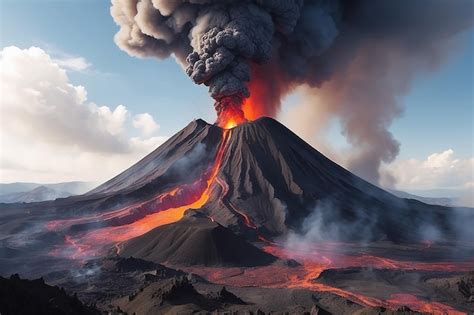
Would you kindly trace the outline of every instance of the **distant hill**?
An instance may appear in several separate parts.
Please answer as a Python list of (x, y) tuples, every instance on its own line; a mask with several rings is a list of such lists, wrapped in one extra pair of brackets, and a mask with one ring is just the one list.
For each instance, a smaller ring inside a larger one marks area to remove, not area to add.
[(97, 184), (93, 182), (82, 182), (76, 181), (74, 182), (57, 183), (51, 184), (29, 183), (22, 183), (20, 182), (16, 183), (0, 184), (0, 202), (5, 203), (37, 202), (41, 201), (52, 200), (59, 198), (64, 198), (69, 196), (82, 194), (94, 188)]
[(54, 200), (58, 198), (63, 198), (71, 196), (72, 194), (68, 192), (63, 191), (59, 191), (43, 186), (39, 186), (30, 191), (24, 192), (13, 193), (4, 195), (0, 195), (0, 202), (7, 203), (28, 202), (34, 202), (50, 200)]

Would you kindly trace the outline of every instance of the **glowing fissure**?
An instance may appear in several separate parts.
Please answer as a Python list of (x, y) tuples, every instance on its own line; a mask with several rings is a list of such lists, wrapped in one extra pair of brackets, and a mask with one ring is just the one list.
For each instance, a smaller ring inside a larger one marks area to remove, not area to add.
[(227, 195), (229, 188), (227, 184), (223, 179), (217, 178), (216, 181), (221, 187), (222, 191), (222, 196), (220, 200), (221, 203), (225, 206), (229, 208), (242, 218), (244, 223), (247, 227), (252, 229), (257, 230), (257, 226), (252, 222), (248, 215), (247, 215), (242, 211), (237, 208), (231, 201), (226, 199), (225, 196)]

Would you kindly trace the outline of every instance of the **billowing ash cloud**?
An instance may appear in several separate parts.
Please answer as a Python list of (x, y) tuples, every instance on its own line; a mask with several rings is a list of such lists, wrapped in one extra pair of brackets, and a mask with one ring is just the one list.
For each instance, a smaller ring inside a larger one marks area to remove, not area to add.
[(151, 0), (113, 0), (111, 12), (116, 22), (121, 27), (115, 38), (116, 42), (122, 49), (135, 56), (164, 58), (173, 53), (182, 64), (186, 66), (186, 72), (195, 83), (209, 86), (210, 95), (216, 100), (216, 108), (219, 113), (229, 107), (240, 107), (242, 100), (250, 95), (246, 84), (250, 79), (250, 63), (263, 63), (271, 59), (274, 48), (275, 37), (291, 35), (299, 18), (303, 2), (299, 0), (289, 1), (224, 1), (202, 0), (167, 1)]
[(377, 0), (185, 0), (179, 1), (157, 0), (112, 0), (111, 14), (120, 28), (114, 39), (119, 47), (134, 56), (165, 58), (174, 54), (194, 82), (208, 86), (219, 116), (227, 110), (243, 115), (242, 105), (245, 98), (251, 96), (251, 109), (243, 108), (246, 117), (252, 119), (262, 115), (275, 116), (278, 112), (281, 98), (296, 86), (305, 84), (314, 90), (307, 97), (322, 91), (324, 101), (331, 103), (327, 108), (341, 119), (348, 139), (354, 145), (362, 148), (352, 163), (359, 173), (377, 181), (377, 171), (360, 161), (369, 160), (377, 165), (382, 161), (390, 161), (398, 152), (398, 145), (387, 129), (391, 122), (401, 111), (397, 96), (407, 91), (414, 72), (421, 68), (429, 69), (439, 64), (450, 50), (454, 36), (473, 24), (473, 5), (471, 0), (434, 0), (430, 1), (416, 0)]

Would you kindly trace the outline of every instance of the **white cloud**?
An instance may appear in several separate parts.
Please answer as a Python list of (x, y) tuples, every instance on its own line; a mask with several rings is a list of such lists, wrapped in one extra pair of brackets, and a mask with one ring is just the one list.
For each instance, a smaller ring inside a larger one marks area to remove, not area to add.
[(81, 57), (62, 56), (64, 57), (54, 58), (53, 61), (61, 67), (69, 70), (78, 71), (83, 71), (91, 67), (91, 65), (85, 58)]
[(156, 123), (151, 115), (147, 113), (142, 113), (144, 114), (136, 114), (133, 120), (133, 126), (138, 129), (140, 129), (143, 134), (143, 135), (147, 136), (152, 134), (159, 129), (159, 125)]
[(439, 153), (433, 153), (423, 160), (414, 159), (402, 160), (398, 160), (385, 167), (385, 171), (390, 173), (394, 177), (396, 188), (404, 190), (419, 190), (442, 189), (473, 190), (473, 184), (474, 180), (474, 157), (466, 159), (461, 159), (455, 158), (455, 154), (452, 148)]
[(91, 180), (96, 181), (105, 180), (123, 170), (163, 142), (165, 138), (154, 135), (150, 121), (155, 123), (150, 114), (139, 114), (134, 117), (147, 117), (146, 122), (138, 127), (147, 131), (142, 137), (131, 137), (129, 133), (132, 125), (132, 116), (123, 104), (113, 108), (103, 106), (87, 101), (87, 92), (85, 88), (71, 83), (63, 66), (39, 48), (20, 49), (12, 46), (0, 50), (0, 76), (1, 90), (0, 107), (1, 111), (0, 160), (0, 180), (5, 182), (10, 181), (32, 181), (45, 182), (69, 180)]

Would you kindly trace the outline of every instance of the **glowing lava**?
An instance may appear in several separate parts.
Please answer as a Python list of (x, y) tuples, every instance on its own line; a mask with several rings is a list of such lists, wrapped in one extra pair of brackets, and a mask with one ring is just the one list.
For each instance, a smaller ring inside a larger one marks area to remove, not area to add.
[[(245, 118), (239, 115), (233, 115), (231, 114), (227, 116), (229, 117), (223, 117), (223, 125), (220, 126), (225, 129), (230, 129), (235, 127), (242, 123), (243, 123), (247, 120)], [(228, 114), (227, 112), (226, 115)]]
[[(248, 216), (242, 211), (237, 208), (231, 201), (226, 199), (225, 197), (229, 190), (229, 187), (225, 181), (219, 178), (215, 179), (220, 186), (221, 186), (222, 192), (222, 196), (220, 200), (223, 205), (232, 210), (242, 218), (244, 223), (248, 228), (252, 229), (257, 230), (257, 227)], [(264, 239), (263, 237), (260, 238)]]

